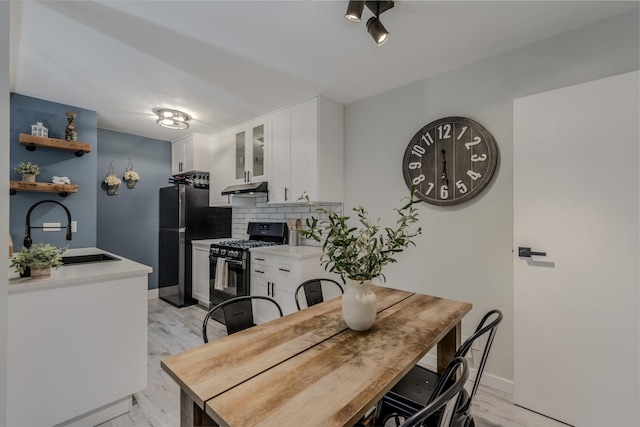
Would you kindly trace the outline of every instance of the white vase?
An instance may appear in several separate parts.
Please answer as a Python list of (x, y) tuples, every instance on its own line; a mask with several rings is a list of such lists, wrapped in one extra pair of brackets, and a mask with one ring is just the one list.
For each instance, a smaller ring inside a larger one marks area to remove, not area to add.
[(342, 297), (342, 312), (344, 320), (349, 328), (356, 331), (365, 331), (371, 328), (375, 320), (377, 312), (377, 296), (371, 289), (371, 280), (360, 281), (348, 279), (348, 285)]

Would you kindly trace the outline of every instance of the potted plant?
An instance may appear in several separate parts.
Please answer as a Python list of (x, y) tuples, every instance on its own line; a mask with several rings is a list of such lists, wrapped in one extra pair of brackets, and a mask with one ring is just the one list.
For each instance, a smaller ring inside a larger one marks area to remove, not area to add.
[(16, 253), (11, 263), (11, 267), (15, 267), (15, 271), (23, 275), (29, 267), (31, 277), (39, 277), (50, 276), (52, 267), (57, 268), (62, 265), (62, 259), (61, 255), (65, 252), (66, 248), (58, 248), (48, 243), (46, 244), (33, 244), (30, 248), (22, 247), (20, 251)]
[(118, 187), (122, 180), (116, 175), (114, 167), (113, 162), (111, 162), (109, 167), (109, 171), (104, 181), (107, 187), (107, 195), (117, 195)]
[[(409, 200), (403, 207), (394, 209), (397, 214), (395, 227), (381, 227), (378, 220), (374, 222), (369, 219), (367, 211), (361, 206), (354, 208), (359, 225), (350, 224), (350, 217), (317, 206), (316, 211), (324, 215), (323, 220), (315, 217), (306, 220), (306, 229), (301, 231), (302, 235), (322, 243), (323, 254), (320, 260), (326, 270), (339, 274), (344, 282), (349, 284), (342, 299), (343, 316), (349, 327), (355, 330), (368, 330), (375, 320), (377, 305), (377, 298), (370, 288), (372, 278), (386, 279), (381, 270), (386, 264), (396, 262), (396, 255), (411, 245), (415, 246), (413, 239), (421, 233), (421, 228), (412, 229), (412, 225), (418, 222), (418, 214), (415, 205), (420, 200), (413, 198), (414, 190), (411, 195), (403, 200)], [(302, 198), (310, 203), (307, 195)]]
[(41, 168), (37, 164), (30, 162), (22, 162), (14, 169), (18, 174), (22, 175), (22, 180), (26, 182), (35, 182), (35, 177), (41, 174)]
[(140, 178), (140, 176), (135, 170), (131, 169), (132, 170), (127, 170), (124, 175), (124, 180), (125, 180), (127, 184), (127, 188), (131, 189), (135, 188), (135, 186), (137, 182)]

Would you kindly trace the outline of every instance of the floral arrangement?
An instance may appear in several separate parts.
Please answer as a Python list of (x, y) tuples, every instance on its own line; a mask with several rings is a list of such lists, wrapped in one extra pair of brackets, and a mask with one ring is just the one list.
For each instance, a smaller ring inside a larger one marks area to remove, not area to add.
[(127, 181), (132, 180), (136, 181), (140, 179), (140, 175), (134, 170), (127, 170), (124, 175), (124, 179)]
[(24, 273), (25, 269), (28, 267), (35, 269), (39, 269), (51, 267), (57, 268), (62, 265), (62, 259), (61, 254), (65, 252), (67, 248), (58, 248), (48, 243), (46, 244), (33, 244), (30, 248), (22, 247), (20, 251), (17, 252), (11, 263), (11, 267), (15, 267), (15, 271), (19, 273)]
[[(382, 269), (386, 264), (396, 262), (395, 256), (410, 245), (415, 246), (413, 239), (421, 233), (421, 227), (410, 231), (411, 225), (418, 222), (418, 213), (414, 205), (420, 201), (414, 198), (414, 189), (409, 197), (405, 198), (408, 202), (402, 207), (394, 209), (397, 213), (396, 227), (387, 227), (381, 228), (378, 224), (380, 220), (373, 222), (369, 219), (367, 211), (361, 206), (354, 208), (360, 227), (349, 224), (350, 217), (341, 215), (333, 211), (329, 212), (318, 205), (316, 211), (325, 215), (326, 219), (319, 220), (315, 217), (306, 220), (307, 229), (301, 231), (302, 235), (322, 243), (323, 253), (321, 261), (326, 270), (339, 274), (344, 282), (346, 278), (362, 282), (377, 277), (387, 280), (382, 273)], [(302, 199), (313, 205), (305, 194)]]
[(41, 174), (41, 169), (37, 164), (30, 162), (22, 162), (18, 164), (18, 165), (15, 169), (16, 172), (21, 175), (33, 175), (37, 176)]
[(114, 174), (108, 174), (105, 179), (104, 182), (109, 186), (115, 186), (120, 184), (121, 183), (121, 179), (117, 176)]

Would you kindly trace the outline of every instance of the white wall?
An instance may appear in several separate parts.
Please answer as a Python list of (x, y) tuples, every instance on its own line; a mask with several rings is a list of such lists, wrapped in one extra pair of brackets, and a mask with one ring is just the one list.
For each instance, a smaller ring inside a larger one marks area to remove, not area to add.
[(431, 121), (446, 116), (465, 116), (479, 121), (495, 136), (500, 152), (498, 169), (493, 181), (478, 198), (457, 207), (436, 207), (422, 203), (419, 207), (420, 222), (423, 230), (415, 248), (410, 248), (398, 257), (398, 262), (385, 269), (388, 285), (473, 303), (474, 309), (463, 321), (463, 334), (468, 337), (484, 313), (493, 308), (500, 308), (506, 317), (498, 332), (485, 373), (507, 392), (513, 381), (513, 276), (512, 249), (513, 242), (512, 101), (519, 97), (639, 69), (639, 20), (636, 12), (611, 19), (456, 70), (350, 104), (345, 108), (345, 211), (358, 204), (364, 205), (374, 217), (379, 216), (388, 223), (393, 221), (392, 207), (399, 206), (400, 198), (408, 194), (401, 170), (402, 156), (409, 141), (418, 130)]
[[(9, 170), (9, 96), (10, 86), (9, 82), (10, 68), (10, 2), (0, 2), (0, 170), (5, 171)], [(8, 276), (0, 276), (0, 425), (6, 425), (6, 403), (7, 391), (6, 387), (7, 343), (7, 326)], [(0, 191), (0, 224), (9, 224), (9, 191)], [(0, 247), (4, 252), (8, 246), (8, 233), (6, 229), (0, 233)], [(0, 173), (0, 188), (7, 189), (9, 185), (9, 173)], [(0, 271), (8, 271), (8, 256), (0, 256)]]

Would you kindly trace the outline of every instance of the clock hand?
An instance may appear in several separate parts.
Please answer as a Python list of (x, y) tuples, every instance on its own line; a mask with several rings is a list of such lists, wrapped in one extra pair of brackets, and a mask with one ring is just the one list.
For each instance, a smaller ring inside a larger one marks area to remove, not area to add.
[(444, 149), (442, 151), (441, 149), (442, 157), (442, 181), (443, 179), (448, 188), (448, 180), (446, 170), (446, 160), (445, 155), (446, 153)]

